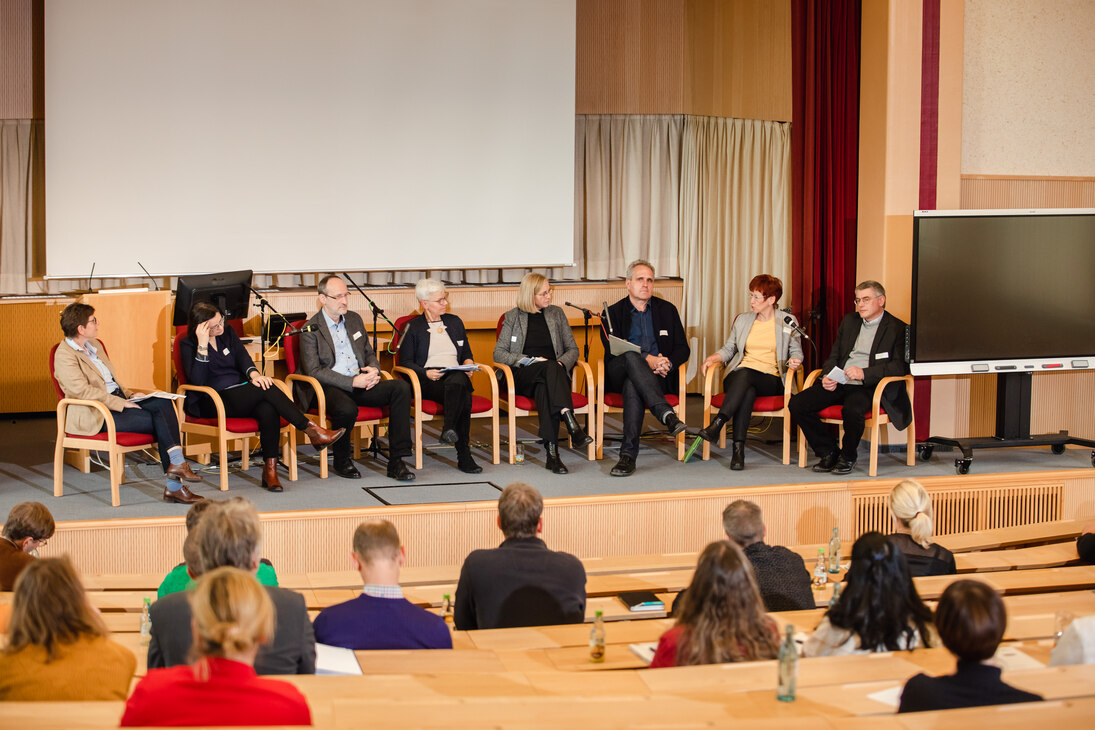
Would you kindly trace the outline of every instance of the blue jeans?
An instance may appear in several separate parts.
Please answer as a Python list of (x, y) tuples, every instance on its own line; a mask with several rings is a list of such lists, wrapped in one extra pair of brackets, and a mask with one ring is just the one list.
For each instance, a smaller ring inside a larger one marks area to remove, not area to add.
[[(139, 408), (127, 408), (120, 412), (112, 413), (117, 431), (150, 434), (156, 438), (162, 468), (165, 473), (170, 464), (168, 450), (180, 445), (180, 434), (179, 425), (172, 401), (159, 398), (148, 398), (138, 403)], [(106, 432), (107, 428), (105, 422), (100, 432)]]

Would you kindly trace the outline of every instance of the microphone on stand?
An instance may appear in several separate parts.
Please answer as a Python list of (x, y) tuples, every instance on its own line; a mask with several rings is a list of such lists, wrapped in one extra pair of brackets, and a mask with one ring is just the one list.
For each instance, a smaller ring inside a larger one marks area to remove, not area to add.
[(586, 308), (573, 304), (568, 301), (564, 302), (565, 306), (571, 307), (584, 313), (588, 317), (595, 317), (599, 316), (599, 315)]
[[(811, 341), (811, 339), (808, 334), (799, 325), (795, 324), (795, 319), (790, 315), (786, 315), (783, 320), (786, 325), (798, 333), (804, 338)], [(780, 311), (786, 311), (785, 309)]]

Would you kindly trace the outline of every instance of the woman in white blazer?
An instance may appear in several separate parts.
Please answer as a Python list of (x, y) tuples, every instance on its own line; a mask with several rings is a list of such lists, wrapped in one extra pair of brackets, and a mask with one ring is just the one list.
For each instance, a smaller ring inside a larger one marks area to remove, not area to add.
[(758, 396), (782, 395), (784, 391), (783, 379), (787, 370), (794, 370), (800, 366), (802, 359), (800, 338), (794, 327), (784, 322), (783, 316), (777, 316), (776, 304), (782, 294), (782, 283), (778, 278), (762, 273), (750, 280), (750, 311), (738, 315), (733, 322), (731, 334), (722, 348), (707, 357), (703, 364), (703, 373), (716, 364), (727, 365), (727, 374), (724, 379), (724, 400), (719, 412), (707, 428), (700, 430), (700, 436), (710, 442), (716, 441), (721, 430), (728, 421), (732, 423), (733, 451), (730, 468), (736, 470), (744, 469), (744, 444), (754, 402)]

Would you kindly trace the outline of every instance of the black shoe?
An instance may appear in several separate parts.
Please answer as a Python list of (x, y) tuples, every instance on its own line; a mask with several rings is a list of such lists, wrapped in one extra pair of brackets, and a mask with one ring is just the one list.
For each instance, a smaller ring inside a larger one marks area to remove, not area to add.
[(813, 466), (812, 471), (819, 473), (828, 473), (833, 471), (838, 459), (838, 452), (832, 452), (821, 458), (819, 462)]
[(441, 432), (439, 439), (442, 443), (455, 444), (459, 439), (459, 437), (455, 430), (450, 428), (446, 428)]
[(582, 429), (572, 410), (566, 409), (561, 412), (562, 419), (569, 433), (572, 443), (572, 447), (576, 449), (586, 447), (593, 443), (593, 439)]
[(567, 468), (562, 462), (559, 456), (558, 443), (547, 443), (545, 446), (546, 457), (545, 468), (556, 474), (568, 474), (569, 472)]
[(843, 475), (851, 473), (854, 468), (856, 461), (854, 460), (848, 460), (841, 455), (837, 460), (833, 468), (831, 473), (836, 474)]
[(698, 435), (705, 440), (713, 443), (717, 441), (723, 428), (729, 419), (718, 413), (708, 426), (699, 430)]
[(340, 477), (350, 479), (357, 479), (362, 476), (351, 460), (347, 459), (346, 461), (335, 461), (332, 467), (332, 471)]
[(669, 436), (675, 437), (685, 431), (687, 427), (685, 423), (681, 421), (673, 411), (669, 411), (664, 417), (663, 422), (667, 430)]
[(402, 482), (415, 481), (415, 475), (400, 458), (391, 457), (387, 467), (387, 477)]
[(744, 469), (744, 442), (734, 441), (733, 444), (733, 452), (730, 465), (731, 470), (739, 471)]
[(469, 452), (459, 453), (457, 464), (459, 470), (468, 474), (478, 474), (483, 471), (482, 467), (476, 463)]
[(626, 454), (622, 454), (617, 463), (609, 473), (613, 476), (629, 476), (634, 473), (636, 466), (636, 462), (635, 457)]

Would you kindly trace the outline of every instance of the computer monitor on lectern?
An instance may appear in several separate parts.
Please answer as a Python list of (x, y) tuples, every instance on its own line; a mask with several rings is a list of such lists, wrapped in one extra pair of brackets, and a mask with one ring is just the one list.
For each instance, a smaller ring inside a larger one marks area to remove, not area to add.
[(180, 277), (177, 282), (173, 320), (174, 327), (188, 324), (189, 313), (194, 304), (201, 301), (213, 302), (222, 312), (226, 321), (246, 318), (249, 308), (253, 271), (249, 270), (238, 271)]

